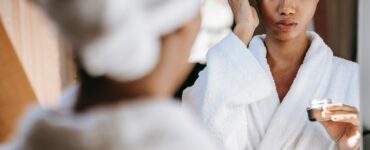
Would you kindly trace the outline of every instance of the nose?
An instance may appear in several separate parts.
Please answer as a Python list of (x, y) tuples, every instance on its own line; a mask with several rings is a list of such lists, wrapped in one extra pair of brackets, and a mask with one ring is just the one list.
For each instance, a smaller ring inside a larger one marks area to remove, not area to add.
[(294, 1), (295, 0), (281, 0), (279, 7), (279, 11), (278, 9), (280, 15), (285, 16), (287, 16), (295, 14), (296, 10), (296, 5)]

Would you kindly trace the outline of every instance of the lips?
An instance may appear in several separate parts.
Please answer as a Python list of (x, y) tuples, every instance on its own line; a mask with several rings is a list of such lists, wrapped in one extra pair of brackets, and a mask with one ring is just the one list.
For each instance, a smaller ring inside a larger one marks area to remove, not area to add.
[(283, 31), (290, 31), (294, 29), (294, 28), (299, 24), (293, 21), (287, 20), (282, 20), (276, 23), (276, 25), (277, 29)]

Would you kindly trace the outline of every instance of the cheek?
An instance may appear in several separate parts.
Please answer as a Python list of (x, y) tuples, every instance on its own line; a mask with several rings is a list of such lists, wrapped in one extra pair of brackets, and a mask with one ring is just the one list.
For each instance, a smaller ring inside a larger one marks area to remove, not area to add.
[(276, 19), (274, 19), (276, 15), (276, 11), (273, 10), (275, 10), (273, 5), (270, 3), (267, 4), (267, 0), (263, 0), (259, 2), (261, 3), (260, 8), (263, 18), (263, 21), (268, 25), (272, 23)]
[(310, 2), (304, 1), (306, 2), (302, 2), (300, 6), (299, 6), (301, 14), (300, 12), (300, 15), (301, 21), (307, 24), (311, 21), (315, 13), (317, 5), (317, 3), (313, 1), (308, 1)]

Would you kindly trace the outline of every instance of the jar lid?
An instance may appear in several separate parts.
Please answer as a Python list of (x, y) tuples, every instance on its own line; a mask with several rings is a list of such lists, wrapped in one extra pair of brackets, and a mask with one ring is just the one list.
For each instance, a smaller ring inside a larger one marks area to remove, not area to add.
[(320, 109), (324, 106), (328, 104), (331, 104), (332, 102), (332, 100), (330, 99), (313, 99), (310, 103), (310, 108), (316, 109)]

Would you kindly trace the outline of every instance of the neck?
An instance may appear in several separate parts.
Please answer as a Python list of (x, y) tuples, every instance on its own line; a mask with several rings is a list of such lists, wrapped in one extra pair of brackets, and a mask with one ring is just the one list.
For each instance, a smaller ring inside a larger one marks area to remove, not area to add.
[(81, 79), (81, 85), (75, 106), (75, 112), (82, 112), (89, 109), (93, 107), (104, 105), (113, 105), (119, 103), (133, 103), (138, 101), (146, 100), (150, 100), (154, 98), (170, 97), (170, 95), (165, 91), (158, 88), (150, 88), (153, 87), (145, 83), (148, 82), (137, 81), (122, 83), (114, 81), (104, 77), (94, 78), (85, 77), (84, 79)]
[(272, 34), (267, 33), (266, 37), (265, 42), (267, 49), (267, 56), (268, 60), (276, 66), (285, 67), (289, 67), (293, 65), (299, 65), (303, 63), (304, 57), (309, 47), (310, 43), (310, 41), (308, 37), (306, 32), (303, 32), (295, 38), (294, 39), (286, 40), (280, 40), (276, 38), (273, 37)]

